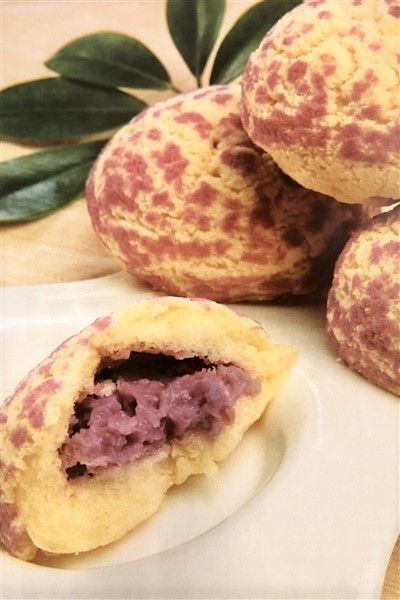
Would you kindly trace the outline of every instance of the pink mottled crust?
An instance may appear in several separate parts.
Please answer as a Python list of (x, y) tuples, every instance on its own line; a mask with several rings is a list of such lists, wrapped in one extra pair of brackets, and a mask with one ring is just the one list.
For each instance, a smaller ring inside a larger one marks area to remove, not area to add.
[(214, 86), (180, 96), (154, 106), (134, 119), (115, 136), (100, 156), (87, 183), (87, 203), (94, 229), (109, 250), (120, 259), (128, 271), (158, 289), (171, 294), (204, 297), (219, 301), (268, 300), (286, 296), (318, 295), (329, 285), (335, 259), (355, 226), (360, 222), (361, 214), (359, 208), (347, 207), (323, 195), (304, 189), (284, 174), (263, 151), (253, 145), (242, 128), (239, 115), (240, 86)]
[(327, 321), (329, 338), (334, 349), (343, 361), (370, 381), (396, 395), (400, 395), (400, 214), (400, 206), (374, 218), (368, 227), (353, 237), (347, 244), (337, 264), (332, 287), (328, 299)]
[(267, 151), (282, 169), (305, 187), (327, 194), (341, 201), (351, 203), (365, 203), (376, 197), (385, 198), (389, 201), (400, 197), (399, 158), (400, 143), (399, 104), (399, 67), (400, 57), (398, 40), (400, 5), (398, 0), (305, 0), (305, 2), (284, 16), (266, 36), (258, 49), (251, 57), (243, 76), (241, 109), (244, 127), (253, 141)]

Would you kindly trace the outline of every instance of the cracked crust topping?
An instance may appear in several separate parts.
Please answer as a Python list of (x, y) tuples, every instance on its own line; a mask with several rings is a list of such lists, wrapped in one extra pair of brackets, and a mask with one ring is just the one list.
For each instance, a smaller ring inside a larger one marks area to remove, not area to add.
[(202, 296), (221, 301), (250, 299), (265, 300), (286, 296), (318, 295), (329, 286), (334, 262), (348, 237), (360, 220), (361, 214), (358, 208), (344, 206), (327, 197), (303, 188), (284, 174), (266, 153), (252, 143), (243, 129), (239, 114), (240, 86), (213, 86), (176, 97), (152, 107), (135, 118), (117, 134), (103, 152), (93, 170), (87, 186), (87, 201), (94, 229), (109, 250), (122, 261), (128, 271), (164, 292), (181, 295)]
[(266, 36), (258, 49), (251, 57), (243, 76), (242, 115), (244, 127), (253, 141), (268, 151), (282, 169), (304, 186), (330, 195), (343, 202), (364, 202), (375, 197), (394, 199), (400, 197), (399, 166), (400, 135), (399, 112), (399, 73), (400, 55), (398, 42), (400, 18), (400, 5), (398, 0), (342, 0), (308, 0), (284, 16)]
[(400, 258), (400, 206), (374, 218), (368, 227), (352, 238), (346, 246), (336, 266), (333, 283), (328, 299), (327, 315), (328, 335), (334, 349), (344, 362), (375, 384), (400, 396), (400, 274), (399, 270)]

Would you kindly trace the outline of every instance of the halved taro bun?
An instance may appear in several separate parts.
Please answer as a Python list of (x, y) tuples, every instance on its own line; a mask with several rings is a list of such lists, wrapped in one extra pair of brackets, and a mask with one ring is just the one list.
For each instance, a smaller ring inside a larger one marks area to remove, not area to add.
[(400, 395), (400, 207), (374, 217), (368, 226), (350, 239), (340, 257), (335, 269), (333, 284), (328, 297), (327, 316), (328, 334), (333, 347), (339, 356), (348, 366), (362, 375), (371, 382), (395, 394)]
[(38, 549), (57, 554), (87, 551), (119, 539), (158, 509), (169, 487), (183, 482), (192, 474), (216, 472), (216, 464), (226, 458), (240, 441), (245, 431), (260, 417), (268, 403), (278, 392), (297, 356), (291, 347), (273, 344), (259, 324), (213, 302), (167, 297), (142, 301), (96, 321), (78, 334), (67, 340), (23, 379), (1, 410), (2, 475), (1, 538), (9, 552), (22, 559), (33, 560)]

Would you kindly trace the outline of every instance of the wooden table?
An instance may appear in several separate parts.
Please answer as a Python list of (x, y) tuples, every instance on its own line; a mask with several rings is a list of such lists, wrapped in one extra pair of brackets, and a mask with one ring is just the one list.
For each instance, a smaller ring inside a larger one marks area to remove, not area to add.
[[(112, 29), (129, 34), (140, 39), (155, 51), (169, 68), (178, 87), (184, 90), (193, 89), (194, 81), (166, 33), (163, 0), (142, 0), (107, 2), (86, 0), (70, 2), (66, 0), (33, 2), (16, 0), (4, 1), (2, 22), (3, 32), (2, 66), (4, 86), (29, 79), (50, 76), (42, 63), (58, 48), (75, 37), (99, 30)], [(93, 233), (83, 199), (77, 199), (72, 204), (43, 219), (29, 223), (4, 226), (1, 232), (1, 286), (13, 286), (82, 280), (112, 273), (120, 270), (117, 262), (111, 258)], [(400, 600), (400, 537), (393, 551), (382, 593), (382, 600)], [(254, 4), (253, 0), (229, 0), (221, 35), (228, 30), (230, 25), (247, 6)], [(33, 150), (10, 144), (2, 144), (2, 160), (28, 153)], [(147, 94), (148, 101), (154, 101), (154, 95)], [(141, 18), (132, 18), (133, 13)]]

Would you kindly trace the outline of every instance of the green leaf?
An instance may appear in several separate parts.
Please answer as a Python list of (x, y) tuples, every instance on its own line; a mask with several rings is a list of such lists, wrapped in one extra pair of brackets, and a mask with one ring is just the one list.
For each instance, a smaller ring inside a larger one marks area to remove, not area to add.
[(93, 133), (113, 129), (125, 123), (146, 106), (143, 102), (131, 95), (115, 90), (80, 83), (61, 78), (50, 78), (27, 82), (7, 88), (0, 93), (1, 114), (0, 119), (0, 136), (18, 140), (56, 142), (71, 140)]
[(68, 146), (40, 152), (0, 163), (0, 222), (13, 222), (38, 218), (66, 204), (83, 192), (87, 174), (106, 141), (102, 140), (88, 143)]
[(218, 50), (214, 63), (210, 79), (211, 84), (222, 83), (228, 83), (241, 74), (251, 53), (258, 47), (262, 39), (273, 25), (287, 12), (299, 4), (303, 0), (263, 0), (244, 13), (234, 25), (222, 42)]
[(172, 85), (167, 71), (155, 55), (145, 46), (135, 39), (121, 33), (104, 31), (81, 37), (64, 46), (51, 58), (45, 63), (47, 67), (66, 77), (86, 82), (109, 87), (127, 87), (143, 89), (171, 89)]
[(168, 27), (172, 38), (177, 48), (191, 71), (195, 76), (200, 86), (200, 78), (213, 47), (219, 31), (225, 8), (225, 0), (168, 0), (167, 7), (167, 17)]

